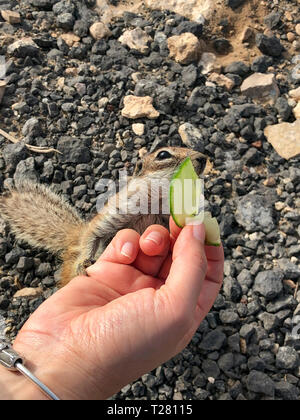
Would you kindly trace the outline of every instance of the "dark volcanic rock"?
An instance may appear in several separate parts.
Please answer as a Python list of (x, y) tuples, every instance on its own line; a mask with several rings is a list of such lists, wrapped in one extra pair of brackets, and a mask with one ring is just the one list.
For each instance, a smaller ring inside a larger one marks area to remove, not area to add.
[(270, 29), (272, 29), (276, 27), (280, 21), (281, 17), (281, 13), (279, 12), (273, 12), (271, 13), (265, 17), (264, 22)]
[(15, 185), (19, 185), (20, 184), (25, 180), (35, 183), (39, 182), (39, 175), (36, 170), (35, 167), (35, 162), (33, 157), (30, 157), (25, 160), (22, 161), (17, 165), (16, 170), (14, 176)]
[(243, 77), (247, 75), (249, 73), (250, 69), (248, 65), (243, 62), (239, 61), (235, 62), (233, 62), (225, 67), (224, 72), (225, 73), (231, 73), (236, 74)]
[(242, 290), (241, 286), (238, 281), (237, 281), (231, 277), (226, 277), (224, 280), (224, 287), (223, 285), (224, 292), (227, 297), (234, 302), (239, 302), (242, 296)]
[(279, 115), (282, 119), (283, 121), (287, 121), (291, 115), (292, 111), (292, 109), (287, 100), (283, 97), (279, 97), (276, 102), (275, 106), (277, 110)]
[(8, 53), (13, 56), (19, 58), (34, 57), (38, 57), (39, 53), (39, 48), (31, 38), (23, 38), (19, 40), (8, 46)]
[(203, 339), (200, 344), (199, 347), (201, 350), (210, 351), (220, 350), (222, 348), (226, 341), (226, 335), (222, 332), (218, 330), (214, 330), (210, 332), (203, 338)]
[(187, 32), (192, 33), (196, 36), (201, 38), (203, 27), (204, 26), (200, 23), (187, 21), (183, 21), (173, 30), (173, 34), (176, 35), (180, 35)]
[(220, 54), (227, 54), (230, 50), (232, 47), (230, 43), (227, 39), (223, 38), (218, 38), (220, 39), (216, 39), (213, 43), (215, 50)]
[(256, 73), (263, 73), (267, 72), (268, 67), (269, 67), (272, 65), (273, 61), (272, 57), (271, 57), (264, 55), (262, 56), (256, 57), (253, 61), (251, 66), (251, 70)]
[(62, 137), (58, 142), (57, 147), (58, 151), (63, 154), (58, 156), (61, 162), (67, 162), (79, 164), (80, 163), (87, 163), (90, 161), (91, 157), (89, 149), (84, 141), (70, 137)]
[(280, 398), (286, 401), (287, 400), (298, 400), (299, 396), (299, 389), (294, 385), (286, 381), (282, 381), (280, 382), (275, 384), (275, 395)]
[(54, 4), (58, 2), (58, 0), (29, 0), (30, 4), (37, 8), (44, 10), (51, 10)]
[(275, 391), (275, 385), (274, 383), (265, 373), (257, 371), (252, 371), (248, 376), (246, 381), (248, 390), (256, 393), (261, 394), (272, 397), (274, 397)]
[(269, 300), (273, 299), (278, 296), (281, 292), (283, 288), (283, 280), (284, 276), (281, 271), (265, 271), (261, 272), (256, 276), (253, 289), (256, 292), (260, 294)]
[(241, 6), (245, 3), (246, 0), (227, 0), (227, 5), (233, 9), (235, 9)]
[(276, 364), (277, 368), (291, 370), (295, 369), (300, 366), (299, 365), (300, 359), (298, 354), (296, 350), (291, 347), (281, 347), (278, 351), (277, 355), (276, 356)]
[(274, 36), (273, 37), (269, 37), (263, 34), (257, 34), (256, 39), (256, 44), (260, 51), (264, 54), (274, 57), (280, 57), (283, 51), (283, 47), (281, 44), (279, 39)]
[(20, 143), (6, 145), (3, 150), (3, 157), (6, 164), (9, 170), (10, 169), (15, 168), (18, 163), (22, 160), (26, 158), (27, 154), (27, 149), (24, 143), (22, 142), (18, 142)]
[(284, 258), (283, 258), (279, 260), (278, 259), (278, 263), (279, 267), (284, 274), (285, 278), (290, 279), (296, 280), (299, 279), (300, 275), (300, 267), (297, 265), (293, 263), (288, 259)]

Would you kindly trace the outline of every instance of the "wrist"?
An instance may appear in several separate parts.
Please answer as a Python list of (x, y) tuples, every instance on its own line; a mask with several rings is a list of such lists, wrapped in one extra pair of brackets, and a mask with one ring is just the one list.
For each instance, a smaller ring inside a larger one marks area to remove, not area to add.
[(47, 397), (33, 384), (21, 374), (18, 372), (10, 371), (1, 366), (0, 367), (0, 400), (47, 400)]
[[(34, 339), (31, 346), (24, 342), (17, 339), (13, 347), (23, 358), (26, 366), (36, 377), (62, 400), (106, 399), (98, 382), (94, 383), (94, 367), (90, 372), (86, 372), (78, 356), (72, 352), (66, 353), (65, 349), (60, 349), (58, 345), (56, 349), (51, 349), (51, 345), (45, 352), (42, 345), (38, 346), (34, 345)], [(32, 387), (30, 389), (27, 385), (25, 397), (22, 393), (22, 386), (16, 386), (18, 392), (20, 387), (20, 399), (48, 399), (37, 386), (33, 384), (26, 378), (12, 372), (7, 372), (17, 376), (17, 380), (21, 378), (24, 387), (24, 381)]]

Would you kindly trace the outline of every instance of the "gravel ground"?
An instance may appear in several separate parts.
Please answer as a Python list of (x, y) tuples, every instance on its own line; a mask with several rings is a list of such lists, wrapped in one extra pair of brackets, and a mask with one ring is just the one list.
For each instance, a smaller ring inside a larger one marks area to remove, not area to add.
[[(10, 24), (0, 19), (0, 56), (6, 56), (8, 82), (0, 110), (1, 116), (0, 127), (22, 141), (14, 145), (0, 134), (0, 191), (5, 191), (15, 182), (24, 177), (54, 186), (57, 191), (65, 195), (75, 207), (88, 216), (94, 212), (96, 199), (95, 185), (101, 177), (117, 179), (119, 169), (132, 170), (143, 147), (151, 150), (164, 145), (182, 145), (179, 127), (186, 122), (184, 143), (208, 154), (214, 168), (206, 176), (206, 192), (213, 214), (220, 222), (226, 257), (224, 286), (211, 312), (203, 322), (188, 347), (172, 360), (124, 388), (114, 398), (121, 399), (186, 400), (190, 399), (235, 400), (279, 399), (288, 400), (300, 399), (300, 342), (291, 331), (300, 324), (300, 293), (298, 287), (300, 280), (300, 177), (299, 156), (285, 160), (273, 149), (264, 134), (265, 127), (285, 121), (293, 124), (295, 119), (292, 109), (296, 104), (286, 94), (300, 86), (300, 79), (295, 72), (299, 36), (287, 37), (286, 20), (290, 22), (288, 13), (296, 10), (299, 24), (299, 4), (296, 0), (271, 2), (266, 28), (271, 28), (280, 41), (275, 41), (267, 34), (256, 38), (257, 45), (265, 55), (251, 58), (250, 63), (236, 63), (222, 70), (235, 85), (231, 90), (209, 81), (195, 62), (181, 64), (170, 58), (167, 38), (189, 31), (204, 39), (209, 36), (206, 25), (188, 21), (183, 17), (167, 11), (147, 11), (141, 16), (126, 13), (108, 26), (108, 36), (97, 41), (89, 33), (90, 26), (100, 18), (93, 9), (94, 1), (20, 0), (0, 0), (0, 10), (15, 10), (20, 13), (21, 24)], [(31, 313), (56, 290), (59, 262), (52, 256), (16, 242), (2, 222), (0, 228), (0, 333), (13, 338)], [(241, 94), (240, 86), (245, 78), (258, 71), (275, 73), (280, 96), (273, 105), (262, 105)], [(161, 113), (155, 121), (145, 118), (131, 120), (121, 115), (124, 97), (132, 94), (139, 96), (152, 95), (154, 108)], [(143, 52), (122, 45), (118, 40), (125, 30), (139, 28), (152, 38)], [(51, 153), (43, 154), (30, 151), (24, 144), (54, 148), (64, 154)], [(29, 287), (38, 289), (35, 297), (12, 298), (18, 290)], [(72, 47), (59, 36), (70, 31), (81, 38)], [(224, 39), (215, 38), (216, 48), (223, 53), (229, 48)], [(144, 123), (144, 134), (140, 136), (134, 133), (132, 123)], [(35, 43), (22, 41), (16, 46), (14, 42), (23, 37), (33, 38)]]

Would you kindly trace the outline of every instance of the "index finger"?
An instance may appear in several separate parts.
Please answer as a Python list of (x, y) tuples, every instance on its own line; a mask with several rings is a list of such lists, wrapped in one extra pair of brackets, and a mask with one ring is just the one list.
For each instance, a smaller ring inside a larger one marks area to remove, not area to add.
[(169, 221), (169, 226), (171, 242), (171, 248), (172, 250), (174, 246), (177, 239), (179, 235), (182, 230), (182, 228), (178, 227), (174, 221), (173, 217), (171, 215)]

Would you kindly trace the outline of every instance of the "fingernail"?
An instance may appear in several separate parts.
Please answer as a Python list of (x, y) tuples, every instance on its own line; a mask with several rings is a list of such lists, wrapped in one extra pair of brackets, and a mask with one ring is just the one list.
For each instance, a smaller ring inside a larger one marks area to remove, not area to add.
[(162, 235), (158, 232), (154, 231), (152, 232), (144, 239), (150, 241), (156, 244), (156, 245), (160, 245), (162, 243), (163, 239)]
[(193, 235), (195, 239), (203, 243), (204, 243), (205, 239), (205, 229), (203, 224), (194, 224), (193, 227)]
[(134, 247), (133, 243), (129, 242), (127, 242), (122, 246), (121, 250), (121, 254), (124, 256), (129, 257), (127, 258), (132, 258), (134, 253)]

